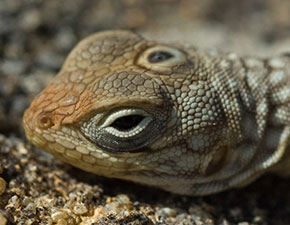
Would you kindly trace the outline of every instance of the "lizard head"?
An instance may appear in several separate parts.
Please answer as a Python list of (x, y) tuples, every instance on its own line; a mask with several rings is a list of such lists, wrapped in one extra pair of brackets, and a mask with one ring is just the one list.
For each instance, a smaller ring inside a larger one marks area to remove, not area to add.
[(60, 71), (47, 87), (34, 99), (31, 105), (24, 114), (23, 122), (27, 137), (32, 143), (66, 162), (90, 172), (110, 177), (122, 178), (160, 187), (178, 193), (190, 193), (181, 183), (185, 180), (204, 179), (204, 175), (217, 168), (222, 158), (222, 154), (216, 154), (216, 149), (221, 149), (222, 144), (219, 137), (224, 134), (221, 124), (224, 115), (218, 105), (218, 100), (212, 87), (209, 82), (210, 76), (214, 71), (209, 62), (201, 57), (196, 57), (198, 53), (193, 49), (175, 45), (169, 45), (147, 40), (140, 36), (128, 31), (108, 31), (95, 34), (85, 39), (78, 44), (69, 55)]

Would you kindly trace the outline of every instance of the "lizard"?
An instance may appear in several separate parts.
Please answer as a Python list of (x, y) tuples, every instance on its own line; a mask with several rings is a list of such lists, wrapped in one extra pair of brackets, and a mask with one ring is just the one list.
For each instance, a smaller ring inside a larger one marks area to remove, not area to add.
[(51, 82), (33, 101), (24, 114), (23, 123), (27, 138), (34, 144), (65, 162), (89, 172), (108, 177), (123, 179), (155, 187), (179, 194), (196, 196), (212, 194), (236, 187), (243, 187), (267, 172), (285, 176), (290, 174), (289, 138), (290, 132), (290, 58), (287, 54), (270, 57), (239, 56), (238, 54), (210, 49), (204, 49), (182, 43), (164, 43), (146, 39), (134, 32), (122, 30), (97, 32), (82, 40), (69, 54), (59, 72)]

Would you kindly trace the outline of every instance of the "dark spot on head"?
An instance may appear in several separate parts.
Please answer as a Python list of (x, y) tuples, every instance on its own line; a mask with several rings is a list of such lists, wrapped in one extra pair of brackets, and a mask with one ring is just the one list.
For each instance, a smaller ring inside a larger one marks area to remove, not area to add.
[(162, 62), (169, 59), (173, 57), (173, 55), (167, 52), (163, 51), (156, 51), (152, 53), (151, 53), (148, 58), (148, 61), (152, 63), (157, 63)]

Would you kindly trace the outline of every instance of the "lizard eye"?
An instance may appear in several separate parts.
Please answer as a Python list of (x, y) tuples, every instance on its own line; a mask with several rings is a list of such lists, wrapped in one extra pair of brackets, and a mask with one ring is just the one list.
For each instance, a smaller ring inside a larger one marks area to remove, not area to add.
[(124, 116), (116, 119), (111, 125), (111, 127), (117, 130), (122, 131), (128, 131), (138, 126), (139, 124), (145, 117), (141, 115), (131, 115), (127, 116)]
[(153, 115), (141, 109), (131, 108), (126, 108), (124, 109), (119, 109), (109, 113), (102, 113), (98, 114), (89, 120), (81, 125), (81, 129), (85, 136), (97, 145), (105, 150), (116, 153), (127, 152), (138, 152), (143, 150), (145, 146), (151, 143), (157, 138), (164, 123), (162, 116), (159, 113), (159, 116)]
[(169, 46), (161, 45), (159, 46), (154, 46), (145, 50), (145, 51), (141, 53), (136, 62), (139, 66), (146, 67), (144, 68), (160, 72), (164, 72), (172, 69), (174, 66), (183, 64), (186, 62), (186, 58), (185, 53), (184, 53), (180, 50)]
[(124, 110), (118, 111), (108, 116), (105, 121), (101, 126), (105, 131), (114, 136), (121, 138), (125, 138), (134, 136), (138, 134), (148, 127), (147, 126), (151, 123), (153, 119), (151, 115), (150, 115), (144, 111), (135, 109), (126, 109)]

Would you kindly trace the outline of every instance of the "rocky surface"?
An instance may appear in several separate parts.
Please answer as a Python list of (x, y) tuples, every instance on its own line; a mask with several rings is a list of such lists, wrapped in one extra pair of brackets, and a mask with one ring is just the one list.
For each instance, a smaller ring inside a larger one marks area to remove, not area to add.
[(94, 32), (107, 29), (131, 29), (151, 38), (169, 41), (183, 40), (193, 44), (209, 48), (214, 47), (228, 51), (265, 56), (280, 52), (290, 51), (290, 2), (283, 0), (245, 0), (241, 1), (219, 0), (212, 1), (184, 0), (119, 0), (93, 0), (89, 1), (75, 0), (42, 0), (0, 0), (0, 224), (200, 224), (226, 225), (230, 224), (245, 225), (290, 224), (290, 180), (271, 176), (266, 176), (245, 188), (205, 197), (194, 197), (178, 196), (155, 189), (127, 182), (99, 177), (79, 170), (56, 160), (51, 156), (30, 145), (25, 139), (21, 124), (22, 113), (33, 97), (44, 87), (60, 68), (67, 54), (78, 40)]

